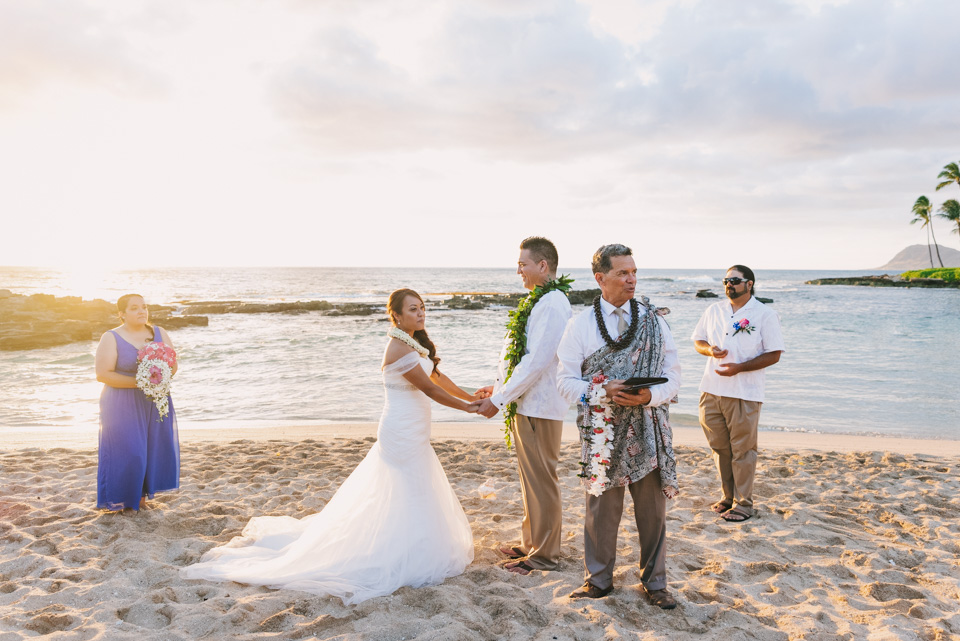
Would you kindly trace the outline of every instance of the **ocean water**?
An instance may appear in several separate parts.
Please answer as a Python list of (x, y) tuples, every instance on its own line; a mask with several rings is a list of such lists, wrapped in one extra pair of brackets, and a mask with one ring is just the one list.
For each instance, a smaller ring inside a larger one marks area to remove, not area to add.
[[(757, 293), (770, 298), (781, 317), (787, 349), (780, 362), (768, 370), (766, 399), (761, 416), (761, 429), (960, 439), (960, 358), (960, 291), (805, 285), (803, 281), (818, 277), (859, 275), (867, 272), (762, 270), (757, 272)], [(384, 316), (336, 317), (307, 314), (211, 315), (209, 327), (170, 331), (182, 362), (172, 392), (181, 427), (232, 427), (335, 422), (377, 422), (383, 401), (379, 370), (388, 324)], [(67, 273), (53, 269), (0, 268), (0, 288), (23, 294), (42, 293), (115, 299), (123, 293), (141, 292), (152, 305), (204, 300), (276, 301), (317, 299), (384, 303), (392, 289), (410, 286), (438, 303), (450, 292), (522, 292), (518, 276), (510, 269), (263, 268), (164, 269)], [(94, 376), (94, 342), (21, 352), (0, 352), (0, 427), (68, 428), (96, 432), (100, 386)], [(673, 414), (696, 417), (699, 382), (706, 360), (694, 351), (689, 335), (710, 300), (694, 298), (697, 289), (710, 289), (722, 295), (720, 270), (641, 270), (638, 290), (658, 305), (672, 309), (667, 318), (679, 348), (683, 376), (680, 403), (672, 407)], [(508, 309), (494, 308), (477, 311), (429, 310), (426, 326), (439, 349), (442, 370), (461, 386), (476, 387), (493, 382)], [(483, 421), (450, 409), (434, 405), (435, 421)], [(572, 270), (576, 290), (595, 287), (589, 269)]]

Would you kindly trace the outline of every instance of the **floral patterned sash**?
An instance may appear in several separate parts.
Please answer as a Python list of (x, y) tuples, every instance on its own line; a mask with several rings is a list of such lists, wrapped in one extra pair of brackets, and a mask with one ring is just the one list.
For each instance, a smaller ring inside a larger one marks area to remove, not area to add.
[[(670, 425), (668, 403), (653, 408), (613, 406), (614, 441), (607, 475), (611, 486), (625, 486), (640, 480), (655, 469), (659, 471), (663, 493), (670, 499), (679, 493), (676, 471), (676, 460), (672, 445), (672, 430)], [(606, 344), (585, 359), (581, 367), (582, 378), (587, 381), (601, 373), (612, 379), (624, 379), (632, 377), (656, 377), (662, 375), (664, 358), (664, 336), (657, 317), (670, 311), (654, 307), (646, 297), (640, 297), (640, 324), (635, 338), (627, 348), (615, 351)], [(590, 428), (589, 406), (581, 401), (578, 405), (578, 425), (582, 431)], [(581, 461), (589, 462), (589, 446), (581, 437)]]

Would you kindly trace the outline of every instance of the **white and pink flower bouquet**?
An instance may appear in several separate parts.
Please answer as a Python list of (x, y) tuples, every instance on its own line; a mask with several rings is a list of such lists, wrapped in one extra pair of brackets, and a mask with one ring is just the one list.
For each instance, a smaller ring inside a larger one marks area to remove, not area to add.
[(149, 398), (155, 403), (162, 420), (169, 412), (168, 399), (176, 357), (175, 349), (161, 342), (151, 342), (138, 351), (138, 367), (136, 375), (137, 387)]

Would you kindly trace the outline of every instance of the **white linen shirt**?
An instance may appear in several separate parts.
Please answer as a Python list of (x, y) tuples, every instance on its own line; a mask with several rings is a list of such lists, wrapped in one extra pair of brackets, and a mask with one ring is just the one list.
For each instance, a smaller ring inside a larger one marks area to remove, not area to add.
[[(709, 306), (700, 319), (691, 336), (694, 341), (701, 340), (727, 350), (728, 354), (720, 360), (710, 356), (707, 361), (699, 390), (714, 395), (763, 402), (766, 368), (740, 373), (733, 376), (721, 376), (714, 371), (722, 363), (743, 363), (770, 351), (785, 351), (778, 313), (751, 296), (750, 300), (735, 313), (729, 300), (719, 301)], [(734, 323), (745, 319), (756, 329), (750, 333), (740, 332), (735, 334)]]
[[(603, 346), (604, 342), (595, 318), (594, 307), (591, 305), (569, 322), (558, 350), (558, 357), (560, 365), (558, 384), (561, 394), (569, 403), (577, 403), (588, 390), (589, 382), (582, 380), (581, 367), (584, 360)], [(679, 392), (681, 381), (681, 370), (676, 345), (666, 321), (659, 314), (657, 318), (662, 330), (664, 339), (664, 355), (663, 372), (659, 375), (667, 378), (669, 382), (650, 387), (651, 399), (644, 407), (654, 407), (671, 401)], [(610, 336), (619, 338), (618, 326), (620, 318), (614, 314), (615, 307), (601, 297), (601, 312)], [(626, 317), (627, 322), (632, 322), (630, 301), (620, 307), (627, 312)]]
[(489, 400), (501, 410), (509, 403), (516, 401), (518, 414), (528, 417), (562, 421), (570, 405), (562, 398), (557, 388), (557, 348), (563, 335), (564, 329), (572, 314), (571, 307), (566, 295), (562, 291), (554, 290), (543, 295), (533, 308), (527, 320), (525, 352), (508, 381), (504, 384), (507, 363), (505, 359), (510, 338), (505, 338), (493, 394)]

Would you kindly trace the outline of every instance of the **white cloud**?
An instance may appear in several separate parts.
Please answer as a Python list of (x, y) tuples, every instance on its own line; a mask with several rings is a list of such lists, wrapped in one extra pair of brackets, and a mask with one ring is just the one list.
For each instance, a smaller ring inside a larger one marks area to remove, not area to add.
[[(392, 234), (373, 233), (379, 264), (511, 264), (514, 240), (494, 249), (505, 225), (520, 233), (548, 224), (571, 250), (587, 255), (616, 232), (626, 242), (654, 231), (670, 238), (645, 251), (649, 266), (719, 266), (747, 230), (757, 266), (868, 266), (882, 263), (904, 245), (922, 241), (906, 223), (910, 202), (931, 190), (941, 165), (960, 158), (960, 72), (953, 63), (960, 53), (960, 4), (943, 0), (737, 0), (688, 0), (624, 3), (603, 0), (415, 2), (127, 2), (96, 2), (0, 3), (0, 169), (10, 186), (0, 193), (0, 209), (16, 213), (15, 231), (27, 241), (41, 242), (49, 228), (69, 228), (74, 241), (97, 242), (96, 227), (77, 221), (123, 218), (133, 212), (165, 221), (183, 249), (170, 262), (235, 263), (246, 254), (266, 263), (335, 264), (355, 260), (345, 248), (361, 220), (365, 231), (389, 229), (398, 218), (427, 237), (432, 251), (412, 256), (394, 248)], [(318, 237), (331, 243), (327, 251), (315, 252)], [(464, 232), (477, 242), (457, 247)], [(584, 232), (585, 221), (605, 221)]]

